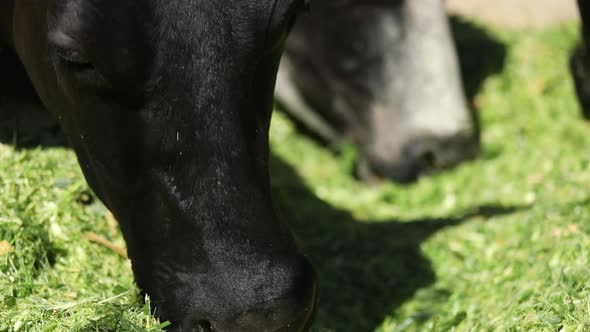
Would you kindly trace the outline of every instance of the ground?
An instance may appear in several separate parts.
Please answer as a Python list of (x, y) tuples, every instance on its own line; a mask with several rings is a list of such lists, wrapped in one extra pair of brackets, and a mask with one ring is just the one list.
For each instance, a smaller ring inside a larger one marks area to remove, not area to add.
[[(590, 127), (580, 117), (567, 68), (569, 54), (577, 39), (578, 25), (570, 23), (537, 31), (516, 31), (489, 27), (455, 18), (453, 25), (458, 42), (467, 91), (481, 123), (482, 150), (479, 158), (452, 170), (432, 174), (411, 185), (403, 186), (387, 183), (369, 187), (351, 177), (356, 150), (346, 145), (334, 153), (298, 133), (282, 113), (275, 112), (271, 133), (273, 187), (285, 218), (291, 223), (302, 247), (318, 268), (321, 281), (321, 299), (314, 331), (590, 331)], [(0, 331), (158, 331), (163, 327), (154, 321), (134, 285), (128, 261), (114, 251), (87, 239), (89, 232), (123, 247), (119, 230), (96, 199), (93, 203), (71, 151), (63, 148), (21, 149), (5, 144), (0, 146)]]
[(530, 27), (539, 28), (558, 23), (578, 18), (579, 15), (577, 9), (576, 0), (466, 0), (446, 0), (447, 7), (451, 13), (459, 14), (477, 19), (485, 23), (501, 26), (520, 28)]

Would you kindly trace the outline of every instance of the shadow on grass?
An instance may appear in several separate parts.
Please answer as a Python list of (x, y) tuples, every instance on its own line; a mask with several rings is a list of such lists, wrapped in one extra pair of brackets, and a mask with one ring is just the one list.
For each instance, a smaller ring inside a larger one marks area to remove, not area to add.
[(475, 216), (490, 217), (514, 213), (527, 207), (484, 206), (476, 208), (470, 213), (451, 218), (436, 218), (420, 220), (394, 220), (385, 222), (357, 221), (350, 213), (333, 207), (317, 198), (306, 186), (291, 166), (276, 158), (271, 159), (271, 169), (274, 188), (280, 210), (293, 228), (305, 253), (310, 256), (320, 275), (320, 302), (315, 327), (338, 331), (370, 331), (379, 326), (383, 320), (419, 289), (432, 284), (436, 277), (429, 260), (423, 255), (420, 247), (423, 241), (444, 228), (455, 226)]
[(31, 84), (23, 67), (14, 54), (0, 45), (0, 67), (2, 71), (0, 75), (0, 144), (10, 144), (18, 148), (67, 146), (67, 141), (62, 133), (56, 120), (49, 112), (44, 109)]
[(465, 94), (468, 100), (471, 116), (476, 129), (476, 138), (480, 139), (481, 122), (477, 110), (477, 103), (475, 99), (477, 95), (480, 91), (486, 79), (490, 76), (501, 72), (504, 68), (507, 51), (506, 45), (494, 37), (485, 29), (458, 16), (451, 16), (450, 21), (451, 29), (458, 55)]
[(467, 98), (472, 101), (481, 89), (483, 84), (488, 77), (502, 71), (504, 67), (507, 51), (505, 44), (490, 34), (486, 29), (481, 27), (458, 16), (451, 16), (450, 21), (452, 33), (457, 50), (464, 84), (464, 88)]

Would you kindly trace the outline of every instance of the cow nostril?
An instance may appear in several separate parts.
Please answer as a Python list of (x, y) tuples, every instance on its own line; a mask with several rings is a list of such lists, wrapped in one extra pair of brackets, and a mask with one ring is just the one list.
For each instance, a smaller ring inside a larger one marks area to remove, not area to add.
[(210, 322), (205, 320), (200, 320), (195, 323), (196, 325), (196, 332), (213, 332), (213, 330), (212, 326)]
[(421, 153), (422, 154), (418, 156), (417, 160), (417, 164), (419, 165), (421, 169), (428, 169), (436, 167), (437, 162), (437, 158), (435, 153), (430, 150), (426, 150)]

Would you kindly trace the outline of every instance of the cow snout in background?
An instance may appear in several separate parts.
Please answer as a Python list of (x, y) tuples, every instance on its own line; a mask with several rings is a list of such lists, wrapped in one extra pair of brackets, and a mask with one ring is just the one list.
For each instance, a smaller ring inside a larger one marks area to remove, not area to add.
[(276, 96), (290, 114), (314, 133), (331, 143), (346, 139), (359, 144), (358, 175), (363, 179), (385, 178), (403, 182), (415, 180), (420, 174), (431, 169), (449, 167), (474, 156), (478, 148), (478, 134), (473, 116), (468, 108), (463, 88), (457, 56), (443, 2), (435, 0), (397, 1), (326, 1), (314, 2), (311, 14), (300, 17), (288, 40), (277, 83)]

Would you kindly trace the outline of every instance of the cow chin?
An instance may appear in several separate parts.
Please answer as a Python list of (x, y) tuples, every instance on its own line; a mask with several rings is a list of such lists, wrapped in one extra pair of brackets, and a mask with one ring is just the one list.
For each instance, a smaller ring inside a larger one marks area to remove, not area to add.
[[(144, 181), (138, 192), (144, 193), (130, 198), (114, 197), (112, 189), (107, 199), (120, 224), (128, 246), (129, 255), (138, 285), (150, 297), (154, 314), (162, 320), (172, 322), (172, 331), (301, 331), (311, 319), (317, 299), (317, 275), (311, 263), (300, 253), (286, 224), (282, 223), (273, 212), (271, 198), (264, 185), (256, 182), (257, 176), (240, 174), (241, 181), (236, 180), (236, 172), (244, 171), (248, 167), (220, 169), (224, 174), (215, 179), (215, 186), (191, 184), (187, 178), (176, 179), (168, 173), (143, 177)], [(244, 191), (230, 190), (236, 181)]]
[[(161, 278), (153, 278), (160, 284), (151, 286), (154, 290), (145, 289), (151, 295), (154, 313), (163, 320), (172, 320), (171, 331), (302, 331), (306, 329), (313, 318), (317, 296), (316, 274), (312, 266), (304, 256), (280, 259), (259, 256), (257, 257), (235, 257), (233, 262), (221, 263), (217, 262), (213, 265), (209, 265), (207, 272), (200, 268), (195, 271), (189, 271), (171, 266), (169, 262), (163, 262), (159, 266), (160, 272), (155, 272)], [(173, 273), (164, 278), (162, 271), (174, 269)]]

